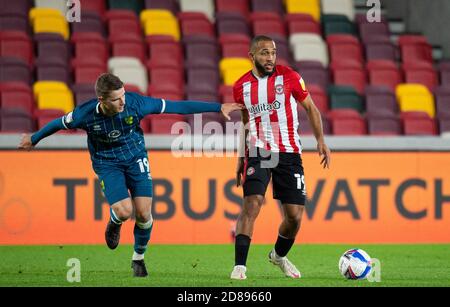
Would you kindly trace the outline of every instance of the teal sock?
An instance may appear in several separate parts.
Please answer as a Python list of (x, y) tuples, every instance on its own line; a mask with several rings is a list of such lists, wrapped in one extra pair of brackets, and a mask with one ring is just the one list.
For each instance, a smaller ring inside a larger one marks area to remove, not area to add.
[(142, 224), (136, 222), (135, 226), (134, 227), (134, 251), (139, 254), (144, 254), (147, 248), (148, 243), (150, 239), (151, 232), (153, 227), (153, 225), (152, 220), (150, 225), (150, 223), (146, 223)]

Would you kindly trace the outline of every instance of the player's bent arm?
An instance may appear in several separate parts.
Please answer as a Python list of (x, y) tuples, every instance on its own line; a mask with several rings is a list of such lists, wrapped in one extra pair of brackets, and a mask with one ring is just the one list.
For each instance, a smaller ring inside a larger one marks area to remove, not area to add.
[(31, 142), (33, 146), (37, 144), (38, 142), (44, 138), (57, 132), (58, 131), (63, 129), (67, 129), (64, 125), (63, 121), (65, 117), (61, 117), (52, 121), (47, 124), (41, 129), (35, 133), (31, 136)]
[(300, 102), (300, 103), (305, 110), (306, 110), (308, 118), (313, 130), (314, 135), (318, 143), (324, 143), (323, 129), (320, 111), (318, 110), (313, 101), (310, 95), (308, 95), (304, 100)]

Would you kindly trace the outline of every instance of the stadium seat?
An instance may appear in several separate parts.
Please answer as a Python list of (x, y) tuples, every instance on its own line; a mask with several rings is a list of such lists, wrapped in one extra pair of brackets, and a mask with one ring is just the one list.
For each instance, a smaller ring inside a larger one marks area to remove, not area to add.
[(216, 22), (217, 32), (220, 37), (224, 34), (241, 34), (245, 35), (249, 37), (251, 36), (251, 30), (248, 23), (247, 19), (240, 15), (237, 15), (233, 13), (225, 12), (217, 13), (216, 18)]
[(297, 33), (314, 33), (318, 35), (321, 35), (321, 29), (320, 24), (313, 20), (298, 20), (292, 19), (294, 20), (288, 21), (288, 31), (291, 35)]
[(171, 37), (178, 41), (180, 40), (180, 34), (179, 27), (177, 22), (169, 19), (148, 19), (145, 23), (145, 25), (144, 32), (146, 36), (151, 35), (166, 35)]
[(69, 27), (64, 15), (58, 10), (50, 8), (34, 8), (30, 10), (29, 16), (30, 22), (33, 28), (34, 33), (58, 33), (62, 35), (66, 40), (69, 39)]
[(332, 129), (333, 135), (337, 135), (342, 136), (346, 135), (348, 136), (363, 135), (367, 135), (367, 128), (364, 119), (360, 118), (335, 118), (331, 120), (332, 125)]
[(233, 85), (241, 76), (247, 72), (252, 69), (252, 65), (249, 59), (243, 58), (224, 58), (219, 62), (220, 73), (222, 77), (224, 85)]
[(384, 43), (367, 43), (365, 46), (366, 53), (366, 57), (367, 61), (383, 59), (388, 60), (395, 62), (397, 58), (397, 54), (396, 47), (390, 42), (386, 42)]
[(219, 59), (219, 52), (218, 48), (216, 44), (204, 43), (185, 44), (186, 60), (186, 68), (217, 68)]
[(83, 83), (80, 83), (72, 85), (72, 91), (74, 95), (75, 99), (75, 103), (77, 107), (78, 106), (86, 102), (91, 99), (96, 98), (96, 95), (95, 90), (93, 84)]
[(191, 35), (204, 35), (208, 36), (215, 37), (215, 30), (214, 26), (211, 22), (203, 13), (201, 18), (188, 18), (180, 20), (181, 30), (183, 37)]
[(16, 0), (10, 2), (6, 4), (6, 2), (2, 2), (0, 6), (0, 16), (13, 16), (24, 17), (28, 17), (28, 12), (31, 6), (31, 1), (27, 0)]
[[(329, 62), (328, 57), (328, 51), (326, 46), (324, 42), (315, 43), (313, 42), (303, 42), (305, 43), (300, 43), (293, 46), (291, 45), (292, 50), (293, 48), (293, 57), (295, 61), (317, 61), (321, 63), (325, 67), (327, 67)], [(299, 34), (294, 34), (297, 35)]]
[(145, 0), (144, 7), (145, 5), (145, 9), (162, 9), (170, 11), (173, 15), (176, 15), (179, 11), (179, 4), (177, 0)]
[(402, 83), (397, 86), (395, 90), (395, 93), (398, 101), (400, 100), (402, 96), (418, 95), (431, 96), (432, 95), (428, 89), (428, 88), (423, 85), (419, 84), (408, 84)]
[(142, 63), (137, 58), (129, 57), (112, 57), (108, 59), (108, 70), (112, 70), (116, 68), (128, 68), (133, 67), (138, 68), (142, 67)]
[[(172, 128), (175, 124), (185, 122), (185, 116), (177, 114), (162, 114), (160, 115), (151, 115), (147, 117), (150, 119), (150, 127), (149, 129), (152, 134), (171, 134)], [(176, 128), (175, 126), (174, 129)]]
[(68, 9), (67, 3), (64, 1), (44, 0), (34, 0), (34, 6), (37, 8), (51, 8), (57, 10), (61, 13), (61, 15), (65, 17)]
[(405, 82), (408, 83), (413, 83), (425, 85), (430, 91), (433, 91), (434, 89), (438, 84), (438, 77), (436, 72), (432, 68), (430, 69), (421, 69), (417, 68), (419, 69), (405, 69), (404, 73), (405, 75)]
[(74, 103), (73, 96), (71, 91), (43, 91), (38, 94), (37, 100), (37, 104), (38, 108), (43, 109), (59, 109), (66, 113), (71, 112), (74, 108)]
[(28, 115), (23, 113), (19, 110), (0, 109), (0, 132), (31, 132), (35, 131), (35, 124), (33, 118)]
[(448, 119), (440, 119), (439, 122), (439, 130), (441, 134), (441, 136), (449, 137), (450, 135), (450, 120)]
[[(191, 133), (196, 134), (203, 134), (207, 135), (216, 134), (223, 134), (225, 121), (222, 115), (218, 113), (202, 113), (201, 115), (195, 114), (189, 114), (185, 116), (185, 119), (191, 128)], [(201, 121), (196, 119), (201, 118)]]
[(66, 64), (49, 63), (45, 61), (40, 61), (36, 66), (36, 81), (60, 81), (65, 83), (69, 85), (72, 81), (70, 77), (70, 70), (66, 62)]
[(249, 5), (249, 1), (235, 0), (216, 0), (216, 12), (220, 13), (225, 12), (235, 13), (240, 15), (246, 18), (248, 18), (248, 17), (250, 10)]
[(98, 33), (102, 36), (106, 36), (106, 32), (104, 24), (100, 16), (97, 12), (92, 11), (88, 11), (82, 10), (81, 13), (81, 18), (82, 22), (74, 22), (70, 23), (70, 27), (71, 33), (84, 32), (94, 32)]
[(346, 16), (342, 15), (337, 15), (329, 14), (327, 15), (322, 15), (322, 22), (323, 26), (322, 26), (325, 37), (329, 35), (336, 34), (347, 34), (356, 35), (356, 31), (355, 26)]
[(116, 67), (111, 70), (111, 74), (112, 73), (117, 76), (125, 83), (135, 85), (139, 88), (142, 93), (146, 93), (148, 88), (148, 80), (146, 67), (143, 65), (136, 67)]
[(355, 65), (350, 66), (357, 66), (362, 68), (364, 61), (360, 44), (346, 43), (336, 43), (334, 44), (328, 44), (329, 49), (330, 59), (332, 63), (336, 63), (340, 62), (345, 63), (355, 62)]
[(31, 72), (29, 65), (21, 60), (16, 58), (4, 57), (0, 57), (0, 82), (11, 81), (19, 81), (23, 82), (27, 84), (31, 84), (32, 77)]
[(0, 31), (18, 31), (26, 33), (31, 33), (31, 30), (29, 25), (28, 18), (23, 17), (19, 16), (10, 16), (0, 15)]
[(355, 17), (354, 7), (353, 0), (321, 0), (322, 15), (323, 14), (331, 14), (342, 15), (346, 16), (349, 20), (353, 21)]
[(108, 20), (107, 24), (109, 36), (109, 40), (112, 40), (116, 41), (120, 39), (132, 39), (130, 38), (142, 39), (142, 32), (140, 24), (137, 18), (112, 18)]
[(185, 12), (200, 12), (204, 14), (213, 22), (214, 22), (215, 18), (215, 5), (214, 0), (194, 0), (196, 1), (188, 0), (179, 0), (180, 10), (180, 11)]
[(403, 125), (404, 135), (437, 135), (437, 128), (435, 120), (431, 118), (421, 117), (402, 117)]
[(121, 9), (131, 10), (132, 11), (138, 16), (143, 9), (144, 8), (144, 4), (143, 0), (108, 0), (108, 6), (110, 10)]
[(180, 95), (184, 95), (184, 72), (177, 68), (154, 68), (149, 71), (150, 79), (150, 86), (149, 91), (153, 96), (155, 92), (161, 92), (172, 93)]
[(366, 93), (366, 114), (368, 118), (393, 118), (397, 116), (398, 110), (398, 104), (394, 95), (390, 93)]
[(364, 101), (362, 96), (358, 94), (354, 88), (350, 86), (344, 86), (330, 85), (327, 89), (330, 102), (330, 108), (333, 110), (337, 108), (340, 109), (352, 109), (358, 112), (362, 112), (364, 109)]
[(326, 69), (319, 63), (321, 65), (318, 67), (302, 67), (301, 63), (306, 63), (304, 62), (297, 62), (296, 69), (298, 71), (305, 81), (308, 87), (313, 84), (319, 86), (323, 89), (327, 88), (330, 82), (330, 78), (328, 70)]
[(450, 119), (450, 95), (436, 95), (436, 117), (440, 118), (441, 119)]
[(399, 102), (400, 111), (404, 112), (411, 111), (422, 111), (427, 113), (430, 117), (435, 118), (435, 107), (434, 102), (432, 96), (426, 95), (407, 95), (405, 96), (401, 96)]
[(433, 63), (432, 52), (432, 47), (428, 44), (407, 44), (400, 47), (401, 52), (402, 63), (408, 63), (412, 65), (416, 65), (422, 62)]
[[(303, 135), (314, 135), (314, 132), (309, 121), (307, 114), (303, 108), (299, 108), (298, 111), (298, 116), (299, 124), (298, 133), (300, 134), (300, 138)], [(322, 119), (322, 126), (324, 135), (330, 135), (331, 133), (331, 125), (328, 119), (327, 118), (322, 116), (321, 121)]]
[(365, 71), (366, 70), (354, 68), (350, 68), (346, 69), (337, 69), (333, 70), (334, 80), (334, 84), (339, 85), (348, 86), (352, 86), (360, 95), (364, 94), (365, 87), (367, 83), (367, 77)]
[(75, 67), (74, 72), (74, 83), (77, 84), (89, 84), (93, 86), (95, 83), (99, 75), (106, 72), (107, 70), (106, 65), (102, 65), (101, 64), (94, 66), (95, 65), (81, 66)]
[(381, 136), (397, 136), (402, 134), (402, 127), (401, 123), (398, 119), (394, 118), (368, 118), (368, 132), (370, 135)]
[(13, 57), (21, 59), (30, 65), (32, 65), (33, 61), (33, 56), (34, 50), (32, 42), (27, 34), (23, 32), (15, 31), (5, 31), (0, 33), (0, 57)]
[(147, 44), (149, 55), (149, 59), (148, 66), (150, 69), (155, 67), (159, 67), (178, 68), (183, 67), (183, 56), (181, 47), (180, 43), (173, 41), (169, 42), (161, 42), (149, 43)]
[(222, 34), (219, 40), (221, 45), (222, 55), (223, 58), (244, 58), (248, 56), (250, 40), (247, 36), (238, 34)]
[(38, 97), (41, 93), (48, 92), (70, 92), (70, 90), (66, 83), (55, 81), (39, 81), (34, 83), (32, 88), (33, 90), (33, 94), (36, 101)]
[(82, 13), (83, 15), (83, 11), (95, 12), (98, 16), (103, 17), (106, 11), (106, 1), (102, 0), (80, 0), (80, 2), (82, 9)]
[(144, 44), (141, 39), (134, 38), (133, 39), (131, 35), (130, 39), (120, 39), (111, 41), (111, 45), (112, 57), (131, 57), (136, 58), (140, 60), (143, 65), (146, 61)]
[(388, 38), (390, 33), (389, 32), (389, 28), (387, 23), (379, 22), (371, 23), (365, 22), (359, 24), (359, 31), (361, 38), (362, 42), (366, 42), (373, 36), (384, 36)]
[(40, 33), (34, 35), (34, 39), (36, 47), (36, 63), (47, 63), (65, 65), (67, 66), (69, 60), (71, 56), (71, 50), (70, 45), (61, 35), (53, 33)]
[(294, 0), (286, 0), (285, 3), (287, 13), (291, 14), (294, 13), (300, 13), (307, 14), (311, 15), (314, 19), (314, 20), (319, 21), (321, 13), (320, 4), (319, 0), (306, 0), (302, 1)]
[(0, 91), (0, 105), (2, 109), (19, 109), (23, 110), (27, 114), (32, 115), (34, 108), (34, 101), (31, 92), (27, 91)]
[(384, 86), (389, 88), (394, 91), (397, 86), (403, 82), (401, 73), (398, 69), (394, 67), (395, 68), (377, 68), (369, 69), (369, 84), (377, 86)]
[(107, 59), (109, 55), (108, 47), (105, 40), (97, 33), (74, 33), (71, 39), (74, 49), (74, 58), (75, 64), (91, 64), (106, 63)]
[(251, 7), (253, 12), (273, 12), (281, 16), (282, 15), (284, 14), (283, 0), (251, 0)]
[(194, 93), (200, 93), (217, 94), (220, 81), (219, 76), (217, 69), (207, 69), (204, 68), (200, 69), (187, 69), (187, 83), (186, 92), (188, 95)]

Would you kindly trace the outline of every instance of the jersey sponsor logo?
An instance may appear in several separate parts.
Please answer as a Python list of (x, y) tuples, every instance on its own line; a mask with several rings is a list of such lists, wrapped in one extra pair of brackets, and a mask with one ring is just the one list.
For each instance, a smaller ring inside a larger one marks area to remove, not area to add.
[(250, 93), (249, 91), (244, 91), (243, 94), (244, 97), (249, 97)]
[(255, 171), (254, 167), (249, 167), (247, 170), (247, 175), (250, 176), (254, 174), (255, 172)]
[(282, 84), (278, 84), (275, 86), (275, 90), (276, 94), (281, 95), (284, 93), (284, 88)]
[(251, 109), (250, 107), (249, 109), (249, 113), (256, 115), (260, 113), (267, 112), (271, 113), (272, 111), (280, 109), (281, 105), (282, 104), (278, 101), (276, 99), (273, 103), (269, 104), (264, 104), (252, 105)]
[(129, 116), (124, 119), (126, 124), (130, 125), (133, 124), (134, 119), (133, 116)]
[(119, 130), (115, 130), (111, 131), (108, 135), (109, 138), (114, 139), (120, 137), (121, 133)]

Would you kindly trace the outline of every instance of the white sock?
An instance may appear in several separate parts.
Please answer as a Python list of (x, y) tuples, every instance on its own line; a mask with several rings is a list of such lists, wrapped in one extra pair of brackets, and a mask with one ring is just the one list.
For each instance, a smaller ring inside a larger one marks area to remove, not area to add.
[(144, 254), (139, 254), (135, 252), (134, 251), (132, 258), (132, 260), (143, 260), (144, 258)]

